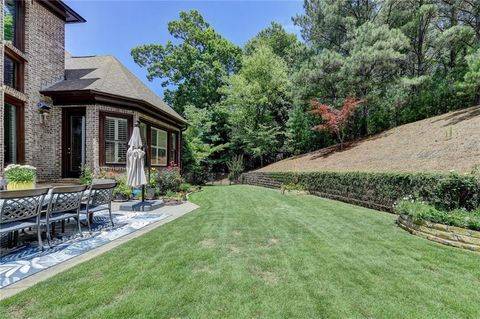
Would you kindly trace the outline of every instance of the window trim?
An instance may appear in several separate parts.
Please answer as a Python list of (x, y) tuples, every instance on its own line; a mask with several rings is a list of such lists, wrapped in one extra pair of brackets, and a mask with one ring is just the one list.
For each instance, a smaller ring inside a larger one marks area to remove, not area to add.
[(133, 115), (111, 112), (100, 112), (99, 115), (99, 165), (105, 167), (105, 166), (112, 167), (126, 167), (126, 162), (125, 164), (121, 163), (107, 163), (105, 157), (106, 155), (105, 150), (106, 140), (105, 131), (106, 117), (122, 118), (127, 120), (127, 142), (128, 144), (128, 139), (131, 135), (133, 130)]
[(9, 86), (4, 83), (4, 79), (2, 79), (2, 83), (6, 86), (15, 90), (23, 93), (24, 91), (24, 67), (25, 61), (19, 56), (14, 52), (7, 47), (5, 45), (4, 56), (4, 62), (7, 57), (13, 61), (17, 67), (15, 68), (14, 73), (15, 81), (14, 86), (13, 88)]
[[(12, 105), (17, 108), (17, 164), (25, 164), (25, 128), (24, 124), (25, 112), (25, 106), (23, 102), (10, 96), (6, 94), (4, 96), (4, 103)], [(4, 153), (4, 165), (12, 164), (6, 162)]]

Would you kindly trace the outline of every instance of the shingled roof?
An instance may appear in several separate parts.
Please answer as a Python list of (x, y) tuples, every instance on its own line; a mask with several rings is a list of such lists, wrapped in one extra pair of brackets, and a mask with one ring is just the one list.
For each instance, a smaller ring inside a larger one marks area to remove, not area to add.
[(114, 96), (137, 100), (157, 109), (178, 121), (185, 123), (185, 120), (142, 82), (119, 61), (114, 57), (109, 55), (103, 56), (94, 56), (72, 57), (67, 52), (65, 62), (65, 80), (62, 81), (42, 91), (42, 93), (48, 95), (71, 92), (88, 91), (94, 93), (102, 93)]

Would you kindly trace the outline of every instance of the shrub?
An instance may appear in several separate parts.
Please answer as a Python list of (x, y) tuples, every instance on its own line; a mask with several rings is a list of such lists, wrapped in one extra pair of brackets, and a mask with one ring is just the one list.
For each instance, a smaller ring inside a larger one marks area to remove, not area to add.
[(179, 191), (185, 193), (189, 192), (192, 188), (192, 185), (188, 183), (182, 183), (179, 187)]
[(169, 167), (163, 170), (159, 170), (156, 174), (156, 186), (160, 195), (165, 195), (169, 191), (176, 192), (180, 191), (180, 185), (184, 182), (182, 176), (181, 178), (180, 169), (175, 165), (171, 164)]
[(439, 210), (435, 206), (408, 198), (400, 201), (395, 207), (395, 213), (402, 215), (407, 215), (413, 217), (414, 221), (426, 221), (465, 228), (476, 230), (480, 230), (480, 209), (473, 211), (468, 211), (461, 209), (457, 209), (450, 211)]
[(129, 199), (131, 195), (131, 189), (128, 185), (127, 183), (127, 179), (126, 175), (122, 175), (116, 179), (117, 183), (117, 185), (114, 190), (113, 194), (115, 195), (113, 196), (121, 195), (127, 199)]
[(459, 209), (474, 210), (480, 205), (480, 190), (479, 181), (473, 176), (461, 175), (453, 173), (441, 180), (436, 187), (434, 191), (434, 198), (433, 202), (438, 209), (450, 211), (451, 210)]
[[(445, 181), (451, 177), (447, 174), (411, 173), (380, 173), (358, 172), (306, 172), (302, 173), (292, 172), (253, 172), (242, 175), (244, 183), (280, 188), (282, 184), (300, 184), (311, 193), (330, 198), (344, 201), (359, 205), (392, 212), (394, 203), (407, 196), (412, 196), (433, 204), (441, 198), (443, 190), (448, 195), (452, 191), (445, 187), (452, 182)], [(476, 201), (471, 197), (478, 197), (480, 190), (475, 193), (471, 193), (467, 196), (462, 195), (456, 205), (460, 207), (469, 207)], [(459, 175), (454, 179), (459, 179), (458, 183), (469, 185), (473, 182), (471, 175)]]
[(228, 177), (231, 182), (233, 182), (238, 181), (240, 177), (244, 170), (244, 160), (243, 155), (235, 155), (237, 156), (233, 156), (233, 158), (226, 163), (227, 167), (229, 171)]

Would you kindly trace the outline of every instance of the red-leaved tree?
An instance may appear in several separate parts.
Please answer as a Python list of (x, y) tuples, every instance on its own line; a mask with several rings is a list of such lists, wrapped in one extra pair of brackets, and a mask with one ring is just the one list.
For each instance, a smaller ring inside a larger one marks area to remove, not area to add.
[(347, 97), (343, 105), (340, 109), (312, 100), (309, 104), (314, 108), (308, 112), (314, 115), (315, 117), (323, 119), (324, 123), (313, 127), (314, 130), (322, 131), (326, 131), (336, 135), (340, 143), (340, 147), (343, 148), (343, 144), (345, 136), (345, 129), (348, 123), (349, 118), (352, 116), (354, 110), (364, 103), (364, 100), (359, 100), (354, 97)]

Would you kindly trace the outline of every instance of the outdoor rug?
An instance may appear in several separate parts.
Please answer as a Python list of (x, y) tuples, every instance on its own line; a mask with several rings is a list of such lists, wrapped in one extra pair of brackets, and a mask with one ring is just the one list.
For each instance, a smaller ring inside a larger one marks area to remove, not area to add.
[[(108, 213), (95, 215), (91, 235), (83, 226), (83, 238), (74, 231), (76, 223), (68, 224), (70, 231), (65, 234), (56, 236), (52, 241), (52, 246), (50, 249), (46, 240), (44, 242), (44, 250), (39, 249), (36, 241), (27, 242), (18, 247), (13, 250), (7, 250), (3, 249), (0, 259), (0, 289), (12, 284), (29, 276), (96, 248), (128, 234), (132, 233), (148, 225), (159, 221), (170, 216), (166, 213), (138, 212), (113, 212), (115, 228), (111, 229), (110, 224)], [(4, 242), (7, 238), (3, 237), (0, 240)]]

